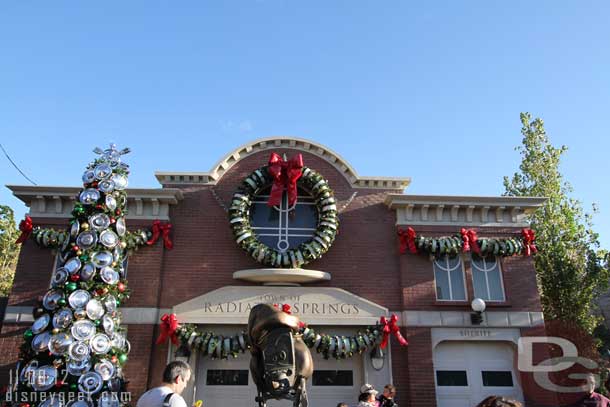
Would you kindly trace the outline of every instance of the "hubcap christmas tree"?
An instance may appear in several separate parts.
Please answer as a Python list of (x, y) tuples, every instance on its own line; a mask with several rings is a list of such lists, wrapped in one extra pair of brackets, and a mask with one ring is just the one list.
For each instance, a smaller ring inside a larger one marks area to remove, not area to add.
[(120, 322), (119, 306), (128, 296), (125, 265), (127, 254), (127, 233), (125, 221), (127, 199), (126, 190), (130, 167), (120, 160), (130, 149), (117, 150), (114, 144), (108, 150), (94, 149), (99, 157), (89, 164), (83, 176), (84, 188), (80, 191), (73, 209), (69, 228), (63, 239), (49, 289), (33, 310), (35, 322), (24, 334), (24, 342), (21, 348), (16, 399), (23, 405), (50, 407), (60, 407), (68, 404), (72, 407), (119, 406), (124, 399), (125, 383), (121, 368), (127, 360), (130, 346)]

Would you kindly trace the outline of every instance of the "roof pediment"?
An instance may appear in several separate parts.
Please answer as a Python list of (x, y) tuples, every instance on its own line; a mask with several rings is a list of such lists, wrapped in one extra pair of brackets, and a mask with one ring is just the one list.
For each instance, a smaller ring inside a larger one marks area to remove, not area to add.
[(342, 174), (353, 188), (363, 188), (404, 190), (411, 182), (410, 177), (376, 177), (360, 176), (347, 161), (334, 151), (318, 143), (304, 139), (292, 137), (269, 137), (247, 143), (226, 155), (207, 172), (155, 172), (156, 179), (163, 185), (185, 185), (192, 184), (215, 185), (230, 168), (242, 159), (255, 153), (263, 151), (285, 148), (306, 152), (317, 156), (327, 161)]

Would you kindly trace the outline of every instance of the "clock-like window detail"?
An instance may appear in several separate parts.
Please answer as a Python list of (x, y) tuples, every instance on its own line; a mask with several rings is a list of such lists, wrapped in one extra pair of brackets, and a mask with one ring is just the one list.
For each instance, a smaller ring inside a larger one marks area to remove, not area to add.
[(298, 188), (298, 199), (294, 205), (289, 206), (286, 192), (284, 192), (280, 205), (271, 207), (267, 205), (269, 197), (270, 188), (266, 188), (254, 197), (250, 210), (250, 222), (253, 230), (260, 242), (283, 253), (289, 249), (297, 247), (301, 244), (313, 238), (316, 229), (318, 218), (318, 212), (313, 198), (310, 193), (302, 188)]

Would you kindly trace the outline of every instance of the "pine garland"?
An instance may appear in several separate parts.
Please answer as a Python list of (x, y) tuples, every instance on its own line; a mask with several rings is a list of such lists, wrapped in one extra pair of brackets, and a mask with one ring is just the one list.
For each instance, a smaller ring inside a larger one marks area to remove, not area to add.
[(424, 254), (428, 255), (432, 258), (448, 255), (453, 256), (463, 252), (472, 252), (483, 257), (491, 255), (503, 257), (521, 255), (528, 256), (537, 252), (534, 232), (530, 229), (522, 229), (521, 236), (505, 238), (479, 238), (475, 230), (462, 228), (460, 233), (450, 236), (428, 237), (417, 234), (413, 228), (409, 227), (405, 230), (401, 229), (397, 231), (400, 239), (400, 253), (405, 253), (408, 251), (414, 254)]
[[(301, 335), (306, 345), (311, 349), (321, 354), (326, 359), (333, 357), (337, 359), (345, 359), (373, 349), (381, 343), (383, 336), (383, 327), (378, 324), (367, 328), (363, 331), (350, 336), (338, 335), (331, 335), (323, 333), (317, 333), (314, 329), (304, 325), (300, 328), (297, 335)], [(202, 331), (194, 324), (185, 324), (179, 326), (176, 332), (180, 345), (181, 351), (195, 351), (212, 359), (227, 359), (231, 357), (236, 358), (251, 347), (249, 338), (245, 330), (228, 336), (218, 335), (211, 331)]]

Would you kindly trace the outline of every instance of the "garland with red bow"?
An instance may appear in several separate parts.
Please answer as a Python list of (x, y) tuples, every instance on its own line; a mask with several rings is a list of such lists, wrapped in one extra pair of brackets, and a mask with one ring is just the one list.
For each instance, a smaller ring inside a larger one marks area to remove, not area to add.
[[(309, 348), (321, 354), (325, 358), (345, 359), (372, 350), (379, 345), (382, 349), (386, 347), (392, 334), (396, 337), (402, 347), (409, 344), (401, 334), (397, 323), (398, 319), (396, 315), (392, 315), (388, 321), (386, 317), (381, 317), (380, 322), (352, 335), (338, 335), (319, 333), (304, 323), (300, 323), (298, 334), (302, 335), (303, 340)], [(197, 325), (191, 324), (178, 324), (175, 314), (169, 315), (162, 316), (162, 331), (163, 337), (159, 337), (157, 343), (165, 342), (174, 335), (179, 343), (173, 342), (180, 351), (196, 351), (213, 359), (226, 359), (230, 357), (236, 358), (250, 348), (249, 338), (245, 330), (231, 335), (217, 335), (210, 331), (199, 330)], [(284, 312), (291, 313), (291, 307), (287, 304), (274, 304), (277, 308), (281, 308)]]
[(408, 346), (408, 341), (401, 335), (400, 330), (397, 324), (398, 319), (396, 315), (392, 313), (389, 322), (383, 315), (380, 320), (380, 324), (382, 327), (382, 331), (383, 335), (382, 340), (380, 346), (381, 349), (385, 349), (388, 343), (391, 333), (395, 336), (401, 346)]
[(297, 181), (302, 176), (303, 162), (302, 154), (297, 154), (289, 160), (284, 160), (276, 153), (272, 153), (268, 163), (267, 169), (273, 180), (273, 182), (268, 203), (269, 206), (276, 206), (280, 205), (284, 190), (287, 192), (288, 201), (288, 205), (292, 206), (296, 203), (298, 194), (297, 189)]
[(464, 253), (471, 252), (481, 256), (486, 256), (490, 255), (499, 256), (509, 256), (520, 255), (529, 256), (538, 252), (535, 243), (535, 234), (533, 230), (525, 228), (521, 232), (520, 236), (505, 238), (479, 238), (476, 231), (472, 229), (461, 228), (459, 233), (452, 236), (426, 237), (418, 234), (411, 226), (406, 229), (399, 229), (397, 233), (399, 238), (399, 252), (403, 254), (407, 253), (407, 248), (411, 254), (427, 254), (434, 257), (445, 255), (456, 255), (462, 252)]
[(152, 235), (150, 239), (145, 243), (150, 246), (154, 244), (158, 241), (160, 236), (162, 236), (163, 240), (164, 247), (170, 251), (173, 247), (173, 243), (170, 238), (170, 233), (172, 226), (170, 222), (163, 223), (158, 220), (154, 220), (152, 227)]
[(178, 339), (177, 332), (179, 324), (177, 318), (175, 314), (164, 314), (161, 318), (161, 324), (160, 328), (161, 332), (159, 336), (156, 341), (156, 344), (160, 344), (168, 341), (169, 338), (174, 345), (178, 345)]
[[(304, 167), (300, 154), (287, 161), (282, 160), (278, 154), (272, 153), (268, 165), (257, 169), (246, 177), (234, 195), (228, 211), (230, 223), (236, 243), (254, 259), (258, 262), (268, 267), (287, 268), (298, 268), (319, 258), (329, 250), (338, 232), (338, 211), (334, 194), (327, 181), (320, 174), (308, 167)], [(311, 239), (287, 250), (282, 251), (266, 245), (259, 240), (250, 223), (250, 211), (252, 203), (258, 194), (271, 186), (271, 195), (267, 205), (273, 206), (280, 205), (283, 192), (287, 191), (289, 207), (296, 203), (297, 192), (299, 187), (310, 193), (314, 200), (318, 215), (316, 229)]]

